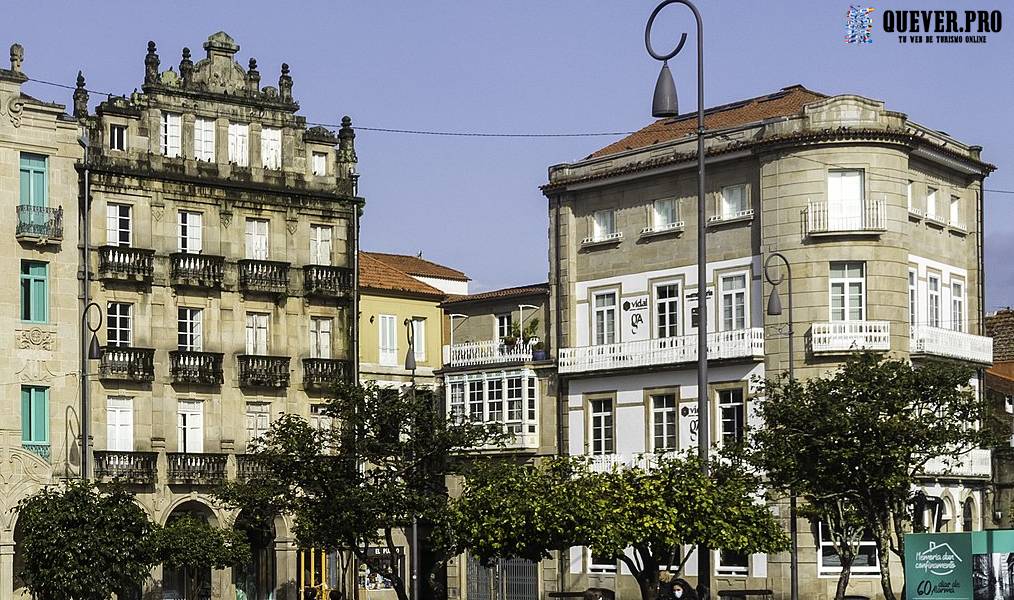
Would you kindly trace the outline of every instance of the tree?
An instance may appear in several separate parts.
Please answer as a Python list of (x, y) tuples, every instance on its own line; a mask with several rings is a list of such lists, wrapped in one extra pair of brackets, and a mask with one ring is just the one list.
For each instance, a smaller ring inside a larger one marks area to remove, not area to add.
[(713, 460), (709, 475), (703, 474), (696, 456), (653, 456), (644, 457), (642, 466), (601, 473), (591, 471), (587, 463), (578, 458), (548, 459), (537, 465), (520, 465), (506, 462), (475, 468), (468, 473), (464, 492), (454, 503), (451, 524), (458, 550), (468, 549), (485, 561), (501, 558), (544, 559), (552, 550), (563, 551), (572, 546), (588, 546), (595, 554), (623, 561), (637, 580), (643, 600), (654, 600), (659, 594), (660, 570), (678, 574), (689, 557), (682, 548), (697, 545), (743, 552), (776, 552), (788, 547), (785, 534), (764, 503), (758, 502), (759, 481), (734, 460)]
[[(248, 481), (229, 484), (218, 495), (229, 505), (260, 514), (286, 512), (294, 515), (294, 532), (299, 545), (331, 551), (348, 551), (390, 581), (400, 600), (408, 600), (407, 582), (397, 567), (399, 550), (394, 538), (397, 531), (411, 526), (415, 518), (425, 533), (436, 523), (445, 523), (448, 501), (445, 478), (453, 469), (448, 457), (475, 447), (500, 441), (505, 434), (481, 425), (446, 419), (441, 409), (442, 403), (431, 390), (385, 390), (371, 385), (341, 385), (322, 411), (331, 424), (315, 428), (297, 415), (283, 415), (249, 451), (263, 468), (263, 474)], [(429, 576), (452, 556), (441, 552), (420, 564), (419, 579), (430, 582), (439, 578)], [(370, 548), (384, 547), (393, 559), (390, 563), (377, 561)]]
[(135, 589), (146, 579), (152, 566), (158, 562), (151, 541), (153, 526), (142, 509), (134, 502), (131, 494), (121, 488), (111, 488), (101, 492), (88, 482), (70, 481), (59, 487), (46, 489), (20, 503), (18, 509), (18, 526), (24, 533), (17, 547), (24, 560), (23, 578), (33, 597), (42, 600), (105, 600), (115, 593), (122, 597), (125, 592)]
[(972, 369), (949, 363), (928, 362), (917, 368), (907, 361), (881, 358), (871, 352), (854, 355), (836, 371), (801, 383), (783, 377), (765, 381), (758, 413), (764, 425), (751, 434), (750, 460), (766, 474), (772, 487), (794, 492), (808, 503), (807, 515), (822, 521), (843, 563), (835, 598), (842, 598), (848, 583), (850, 568), (864, 532), (870, 532), (876, 541), (883, 592), (888, 600), (896, 599), (890, 579), (890, 554), (903, 557), (904, 532), (911, 530), (916, 487), (920, 473), (931, 459), (940, 458), (954, 466), (972, 449), (991, 446), (991, 431), (975, 426), (987, 416), (986, 404), (969, 389)]
[(244, 533), (231, 528), (225, 529), (212, 526), (205, 519), (185, 513), (154, 532), (153, 541), (158, 557), (164, 568), (180, 569), (187, 573), (185, 598), (197, 598), (202, 578), (197, 574), (204, 569), (221, 569), (237, 565), (243, 565), (250, 561), (250, 549)]

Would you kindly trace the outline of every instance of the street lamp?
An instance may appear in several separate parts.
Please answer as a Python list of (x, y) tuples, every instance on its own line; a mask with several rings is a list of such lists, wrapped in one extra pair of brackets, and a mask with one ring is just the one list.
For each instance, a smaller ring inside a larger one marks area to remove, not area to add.
[[(697, 27), (697, 90), (698, 236), (698, 270), (697, 274), (698, 290), (697, 296), (698, 314), (698, 446), (702, 470), (708, 474), (709, 440), (707, 329), (707, 278), (706, 245), (704, 111), (703, 27), (700, 12), (690, 0), (664, 0), (651, 13), (645, 29), (645, 44), (648, 54), (653, 58), (663, 62), (653, 96), (652, 117), (673, 117), (678, 115), (678, 103), (675, 85), (667, 62), (681, 51), (688, 35), (683, 32), (675, 49), (667, 54), (658, 54), (651, 46), (651, 29), (655, 19), (662, 9), (671, 4), (678, 3), (687, 6), (693, 13)], [(709, 597), (711, 560), (709, 549), (702, 545), (698, 549), (698, 595), (702, 600)]]
[[(81, 480), (88, 480), (90, 411), (88, 372), (88, 361), (100, 359), (102, 353), (96, 332), (101, 328), (102, 318), (102, 308), (90, 300), (90, 176), (88, 158), (90, 144), (87, 130), (78, 139), (78, 143), (83, 149), (83, 180), (82, 217), (80, 223), (82, 231), (83, 253), (84, 259), (82, 265), (82, 293), (83, 305), (80, 332), (80, 378), (81, 386), (80, 427), (82, 448), (81, 455)], [(99, 323), (93, 328), (88, 318), (89, 312), (94, 306), (99, 312)], [(87, 331), (91, 332), (90, 341), (86, 346)]]
[[(782, 253), (774, 252), (769, 255), (764, 264), (764, 277), (772, 287), (767, 306), (767, 314), (773, 316), (782, 315), (781, 301), (778, 292), (778, 287), (783, 281), (787, 281), (788, 309), (788, 326), (787, 330), (788, 338), (788, 374), (791, 384), (794, 380), (794, 356), (793, 341), (794, 337), (793, 300), (791, 270), (790, 263)], [(791, 543), (790, 566), (790, 600), (798, 600), (798, 538), (797, 515), (797, 498), (794, 490), (790, 490), (790, 533)], [(784, 275), (772, 276), (770, 267), (772, 260), (778, 258), (786, 271)]]
[[(408, 350), (405, 362), (405, 369), (410, 371), (410, 386), (413, 408), (416, 402), (416, 384), (415, 380), (417, 364), (415, 354), (414, 324), (417, 317), (406, 318), (404, 324), (407, 329)], [(418, 544), (418, 522), (417, 515), (413, 514), (411, 538), (411, 600), (419, 600), (418, 563), (419, 559)], [(413, 464), (415, 459), (413, 448)], [(413, 441), (415, 433), (413, 431)]]

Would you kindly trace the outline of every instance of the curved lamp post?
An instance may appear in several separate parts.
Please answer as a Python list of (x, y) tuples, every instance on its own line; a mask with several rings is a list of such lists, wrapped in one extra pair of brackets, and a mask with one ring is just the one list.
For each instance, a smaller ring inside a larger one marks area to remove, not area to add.
[[(793, 345), (794, 333), (792, 280), (790, 263), (782, 253), (774, 252), (769, 255), (764, 264), (764, 277), (772, 287), (767, 306), (767, 314), (773, 316), (782, 315), (782, 306), (778, 291), (778, 287), (783, 281), (787, 281), (788, 309), (788, 374), (790, 381), (794, 381), (794, 349)], [(790, 490), (790, 533), (791, 543), (790, 566), (790, 600), (798, 600), (798, 538), (797, 515), (797, 498), (795, 492)], [(771, 268), (773, 259), (780, 260), (785, 271), (784, 275), (779, 273), (777, 277), (773, 276)]]
[[(418, 517), (413, 513), (411, 535), (411, 600), (419, 600), (419, 589), (418, 566), (419, 559), (418, 538)], [(412, 373), (410, 382), (412, 399), (414, 406), (416, 397), (416, 384), (415, 380), (417, 365), (415, 354), (414, 324), (416, 318), (412, 317), (404, 320), (407, 331), (408, 349), (404, 368)]]
[[(90, 414), (89, 390), (87, 366), (87, 361), (101, 359), (102, 351), (98, 340), (97, 333), (102, 324), (102, 311), (100, 306), (94, 302), (89, 302), (83, 309), (81, 320), (82, 336), (82, 344), (86, 336), (82, 334), (85, 329), (91, 332), (91, 336), (86, 355), (82, 357), (81, 384), (81, 424), (80, 429), (82, 442), (81, 461), (81, 480), (88, 480), (88, 468), (90, 460), (89, 444)], [(93, 327), (91, 321), (88, 317), (92, 308), (98, 310), (99, 320), (98, 324)]]
[[(683, 48), (688, 35), (683, 32), (675, 49), (666, 54), (659, 54), (653, 48), (651, 42), (651, 29), (655, 19), (662, 9), (671, 4), (683, 4), (693, 12), (697, 27), (697, 139), (698, 185), (698, 271), (697, 275), (698, 287), (697, 297), (698, 313), (698, 448), (703, 470), (707, 473), (710, 443), (709, 436), (709, 409), (707, 338), (707, 285), (706, 236), (704, 116), (703, 26), (701, 16), (695, 5), (688, 0), (664, 0), (651, 13), (645, 29), (645, 44), (648, 54), (663, 63), (657, 80), (652, 103), (652, 116), (661, 118), (678, 116), (678, 100), (675, 86), (667, 61), (677, 55)], [(703, 599), (710, 597), (711, 554), (708, 548), (701, 545), (698, 549), (698, 596)]]

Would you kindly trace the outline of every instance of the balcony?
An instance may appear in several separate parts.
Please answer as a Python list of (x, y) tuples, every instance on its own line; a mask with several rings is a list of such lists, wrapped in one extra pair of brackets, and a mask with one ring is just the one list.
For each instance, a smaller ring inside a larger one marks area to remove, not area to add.
[(829, 322), (813, 323), (811, 327), (811, 349), (813, 353), (847, 353), (861, 350), (884, 351), (890, 350), (890, 322), (884, 321), (841, 321), (837, 322)]
[(49, 442), (42, 442), (26, 441), (22, 440), (22, 448), (48, 462), (51, 457), (51, 447)]
[[(589, 346), (565, 348), (560, 351), (559, 373), (570, 373), (695, 362), (697, 358), (697, 335), (680, 336)], [(759, 360), (764, 358), (764, 339), (763, 328), (746, 329), (709, 333), (707, 343), (709, 360), (734, 359), (748, 359)]]
[(289, 366), (290, 358), (286, 357), (255, 355), (237, 355), (240, 386), (249, 387), (284, 388), (289, 385)]
[(935, 458), (926, 463), (923, 471), (923, 475), (934, 477), (949, 477), (990, 478), (992, 474), (991, 463), (991, 452), (986, 449), (974, 449), (956, 461), (948, 461), (942, 458)]
[(226, 466), (228, 454), (200, 453), (176, 453), (167, 453), (168, 471), (168, 484), (220, 484), (226, 481)]
[(132, 483), (154, 483), (156, 479), (157, 452), (105, 451), (94, 451), (94, 473), (96, 478), (103, 479), (117, 480)]
[(185, 253), (172, 253), (170, 257), (170, 275), (173, 285), (187, 286), (205, 288), (218, 288), (222, 287), (224, 268), (224, 258), (219, 256)]
[(288, 279), (289, 263), (274, 261), (245, 259), (238, 261), (239, 273), (239, 287), (246, 292), (257, 292), (277, 294), (286, 294), (288, 290)]
[(336, 298), (346, 298), (351, 296), (353, 287), (353, 274), (350, 268), (321, 265), (308, 265), (303, 267), (304, 275), (304, 289), (307, 296), (312, 296)]
[(467, 366), (524, 362), (533, 360), (534, 347), (539, 343), (537, 339), (533, 339), (528, 344), (520, 343), (511, 345), (495, 340), (472, 342), (443, 346), (443, 363), (447, 366)]
[(170, 374), (173, 383), (178, 383), (202, 385), (221, 385), (223, 381), (223, 354), (219, 353), (188, 351), (170, 351)]
[(154, 250), (144, 249), (122, 246), (103, 246), (98, 248), (99, 256), (99, 276), (104, 279), (123, 279), (150, 282), (154, 269)]
[(258, 461), (254, 455), (246, 454), (236, 454), (237, 468), (237, 479), (241, 481), (247, 481), (258, 478), (271, 472), (262, 462)]
[(910, 353), (936, 356), (967, 361), (981, 364), (990, 365), (993, 361), (993, 338), (935, 327), (921, 326), (912, 326)]
[(304, 387), (316, 389), (329, 389), (340, 383), (348, 383), (351, 378), (351, 362), (343, 359), (309, 358), (302, 359), (303, 367), (303, 377)]
[(154, 349), (119, 346), (106, 346), (102, 352), (99, 368), (99, 378), (107, 380), (121, 380), (137, 382), (154, 382)]
[(16, 239), (20, 242), (29, 242), (43, 245), (62, 241), (63, 233), (63, 207), (54, 208), (26, 205), (18, 205), (17, 213)]
[(804, 235), (808, 237), (832, 235), (858, 235), (869, 234), (876, 235), (886, 230), (886, 203), (882, 200), (865, 202), (862, 207), (846, 207), (830, 208), (827, 202), (809, 202), (804, 212)]

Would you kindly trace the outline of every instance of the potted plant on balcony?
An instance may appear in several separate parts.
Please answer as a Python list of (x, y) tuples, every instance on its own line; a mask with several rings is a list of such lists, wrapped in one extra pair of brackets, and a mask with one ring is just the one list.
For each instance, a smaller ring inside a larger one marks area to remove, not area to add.
[(509, 350), (513, 349), (517, 344), (522, 334), (519, 323), (512, 323), (509, 334), (501, 339), (502, 344)]
[(533, 347), (533, 353), (532, 360), (538, 361), (547, 360), (547, 354), (544, 343), (541, 341), (537, 341)]

